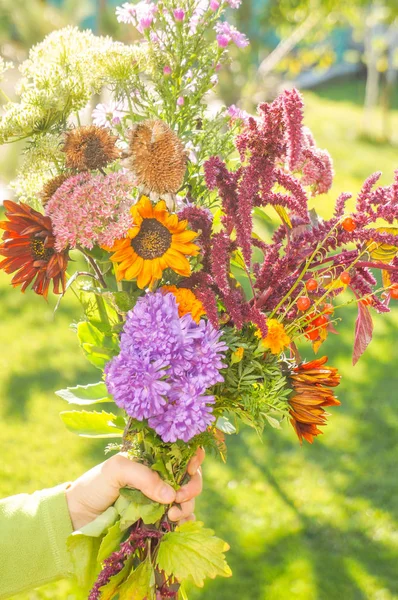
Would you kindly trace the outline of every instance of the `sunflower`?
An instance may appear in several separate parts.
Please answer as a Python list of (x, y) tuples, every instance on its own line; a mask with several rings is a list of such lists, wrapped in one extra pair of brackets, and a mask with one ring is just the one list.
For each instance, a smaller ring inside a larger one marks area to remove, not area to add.
[(3, 236), (3, 241), (0, 245), (0, 254), (6, 258), (0, 262), (0, 268), (9, 274), (17, 271), (10, 283), (15, 287), (20, 285), (23, 293), (32, 282), (32, 288), (37, 294), (47, 297), (50, 284), (52, 279), (54, 292), (58, 294), (65, 290), (65, 273), (68, 262), (68, 256), (66, 251), (58, 252), (54, 249), (55, 241), (50, 218), (45, 216), (27, 205), (22, 203), (18, 204), (11, 201), (3, 201), (6, 212), (7, 221), (0, 222), (0, 228), (5, 230)]
[(178, 307), (179, 316), (182, 317), (189, 313), (195, 322), (199, 323), (201, 317), (206, 314), (202, 303), (189, 288), (178, 288), (175, 286), (162, 286), (161, 291), (165, 293), (171, 292), (175, 296)]
[(107, 129), (92, 125), (75, 128), (66, 133), (64, 145), (62, 149), (66, 156), (65, 160), (67, 168), (83, 171), (101, 169), (117, 159), (120, 155), (120, 151), (116, 146), (117, 136), (111, 135)]
[(134, 126), (130, 132), (129, 149), (130, 153), (129, 164), (140, 185), (142, 185), (146, 193), (153, 192), (160, 195), (167, 194), (175, 194), (182, 185), (186, 169), (187, 157), (183, 144), (174, 131), (162, 120), (146, 120)]
[(316, 427), (327, 425), (327, 415), (323, 407), (340, 405), (339, 401), (335, 396), (332, 388), (340, 384), (340, 376), (336, 368), (324, 366), (327, 361), (327, 356), (307, 363), (303, 363), (294, 368), (290, 375), (290, 380), (294, 394), (289, 398), (291, 422), (301, 443), (303, 438), (312, 444), (314, 436), (324, 433)]
[(187, 229), (188, 222), (184, 220), (180, 222), (176, 214), (170, 214), (163, 199), (153, 206), (149, 198), (143, 196), (136, 205), (131, 208), (131, 214), (133, 221), (133, 226), (129, 231), (126, 238), (116, 241), (111, 250), (111, 261), (117, 264), (116, 275), (118, 280), (126, 279), (128, 280), (137, 279), (137, 284), (139, 288), (151, 287), (156, 280), (160, 280), (164, 269), (170, 268), (180, 275), (187, 277), (191, 272), (190, 264), (186, 256), (196, 256), (199, 251), (198, 246), (191, 242), (197, 237), (197, 233)]

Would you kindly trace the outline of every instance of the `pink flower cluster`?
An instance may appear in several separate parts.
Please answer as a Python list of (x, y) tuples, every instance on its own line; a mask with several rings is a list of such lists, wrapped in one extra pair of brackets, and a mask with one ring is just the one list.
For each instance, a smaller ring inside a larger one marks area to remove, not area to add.
[(125, 3), (120, 7), (116, 8), (117, 21), (134, 25), (141, 34), (152, 25), (156, 13), (158, 9), (155, 3), (142, 1), (135, 4)]
[(46, 206), (46, 213), (51, 219), (56, 240), (56, 248), (60, 251), (68, 246), (73, 248), (79, 245), (90, 250), (96, 244), (109, 247), (113, 245), (115, 240), (124, 237), (131, 226), (131, 218), (129, 210), (134, 201), (132, 195), (134, 184), (130, 176), (122, 173), (112, 173), (106, 176), (100, 175), (93, 176), (88, 173), (81, 173), (67, 179), (54, 194)]
[(242, 33), (237, 30), (234, 26), (225, 21), (223, 22), (218, 22), (215, 27), (217, 35), (216, 37), (218, 45), (223, 48), (227, 47), (231, 42), (235, 44), (238, 48), (243, 48), (249, 45), (249, 41), (247, 37)]

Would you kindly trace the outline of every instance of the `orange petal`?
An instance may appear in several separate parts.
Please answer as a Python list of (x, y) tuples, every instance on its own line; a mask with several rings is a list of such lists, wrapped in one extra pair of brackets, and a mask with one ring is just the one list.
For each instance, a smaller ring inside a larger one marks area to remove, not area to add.
[(183, 276), (189, 276), (191, 272), (190, 263), (183, 254), (170, 248), (165, 254), (164, 257), (169, 267), (179, 274)]
[(130, 280), (137, 278), (143, 266), (143, 262), (144, 262), (143, 258), (137, 255), (136, 254), (136, 259), (132, 263), (126, 270), (125, 275), (125, 279)]
[(197, 245), (192, 243), (182, 243), (174, 242), (173, 240), (171, 247), (173, 249), (185, 255), (188, 255), (195, 256), (199, 253), (199, 249)]
[(148, 286), (152, 278), (152, 268), (151, 261), (149, 260), (144, 260), (143, 262), (143, 266), (138, 276), (137, 282), (138, 288), (143, 289)]
[(194, 231), (190, 230), (185, 230), (182, 232), (173, 234), (172, 239), (177, 242), (183, 243), (190, 242), (195, 239), (198, 235), (198, 233)]
[(151, 202), (148, 197), (144, 196), (139, 200), (139, 201), (136, 206), (138, 211), (142, 218), (153, 218), (153, 207)]

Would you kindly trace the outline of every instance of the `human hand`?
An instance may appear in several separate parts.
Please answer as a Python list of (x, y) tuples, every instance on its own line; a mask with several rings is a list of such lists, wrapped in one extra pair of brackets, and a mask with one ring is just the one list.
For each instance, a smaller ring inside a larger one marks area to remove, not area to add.
[(117, 500), (120, 488), (127, 487), (138, 489), (150, 499), (163, 504), (179, 503), (181, 507), (173, 506), (168, 510), (168, 516), (171, 521), (182, 521), (194, 518), (193, 514), (195, 503), (195, 497), (199, 495), (202, 489), (201, 465), (205, 456), (204, 450), (200, 448), (189, 463), (187, 470), (191, 480), (176, 492), (171, 486), (164, 482), (156, 472), (145, 466), (132, 460), (121, 454), (117, 454), (85, 473), (70, 485), (66, 492), (66, 498), (71, 519), (74, 530), (78, 530), (96, 518)]

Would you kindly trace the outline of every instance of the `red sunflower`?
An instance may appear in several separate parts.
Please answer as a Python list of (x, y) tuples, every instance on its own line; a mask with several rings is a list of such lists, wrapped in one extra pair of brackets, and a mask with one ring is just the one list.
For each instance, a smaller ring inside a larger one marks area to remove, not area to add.
[(12, 279), (11, 284), (15, 287), (20, 285), (23, 293), (32, 282), (32, 289), (38, 294), (47, 297), (50, 284), (52, 279), (54, 293), (58, 294), (64, 291), (66, 279), (65, 274), (68, 262), (68, 255), (66, 251), (58, 252), (54, 249), (55, 239), (52, 230), (52, 226), (50, 218), (42, 214), (23, 203), (18, 204), (11, 201), (4, 201), (7, 220), (0, 222), (0, 229), (4, 229), (3, 241), (0, 245), (0, 255), (6, 258), (0, 262), (0, 268), (7, 273), (16, 273)]

